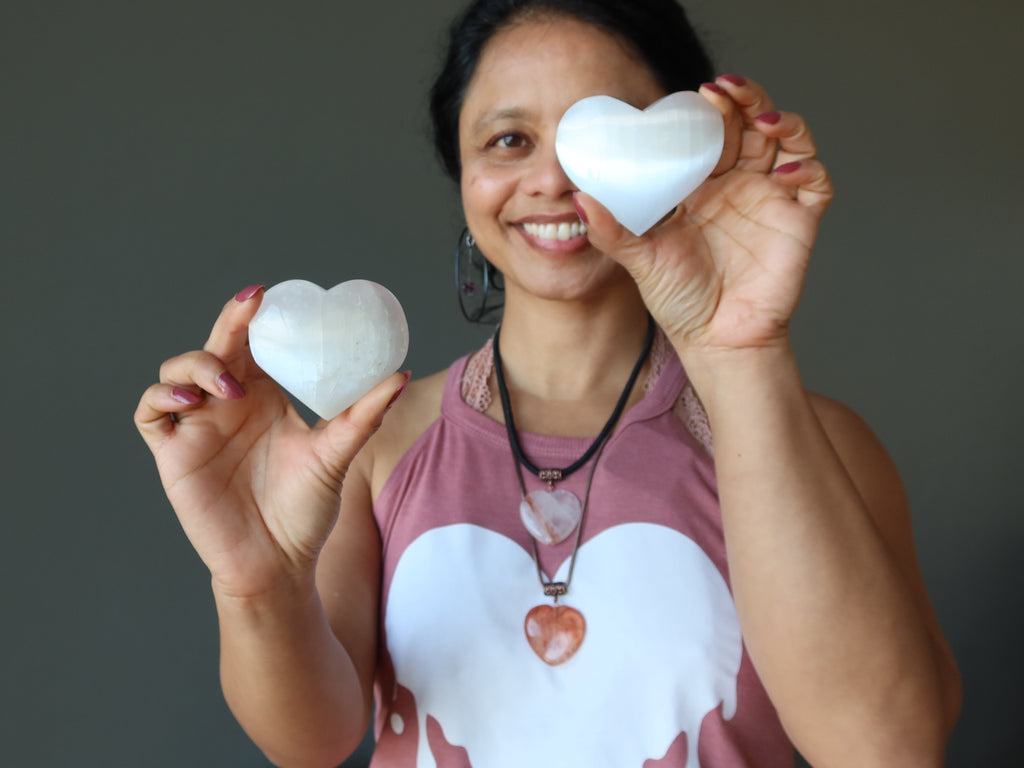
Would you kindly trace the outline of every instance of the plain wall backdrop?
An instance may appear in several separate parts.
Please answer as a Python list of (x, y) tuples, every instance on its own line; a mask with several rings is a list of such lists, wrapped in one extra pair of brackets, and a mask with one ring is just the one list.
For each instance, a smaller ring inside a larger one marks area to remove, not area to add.
[[(401, 0), (391, 3), (293, 2), (4, 2), (0, 3), (0, 381), (3, 534), (0, 540), (0, 764), (14, 766), (264, 767), (266, 763), (228, 714), (218, 687), (216, 626), (207, 573), (182, 534), (131, 418), (139, 396), (166, 357), (201, 345), (222, 304), (249, 283), (304, 277), (326, 286), (360, 276), (388, 285), (405, 305), (413, 335), (407, 367), (424, 376), (476, 346), (488, 330), (466, 326), (455, 305), (450, 262), (462, 221), (454, 188), (437, 169), (427, 135), (426, 94), (456, 0)], [(740, 72), (763, 82), (780, 106), (806, 115), (839, 191), (823, 229), (793, 333), (808, 386), (849, 403), (873, 425), (900, 466), (912, 502), (922, 570), (965, 677), (965, 709), (949, 750), (948, 766), (1019, 766), (1018, 723), (1024, 684), (1021, 545), (1022, 378), (1021, 149), (1024, 4), (1007, 0), (865, 0), (855, 3), (796, 0), (693, 0), (688, 5), (724, 71)]]

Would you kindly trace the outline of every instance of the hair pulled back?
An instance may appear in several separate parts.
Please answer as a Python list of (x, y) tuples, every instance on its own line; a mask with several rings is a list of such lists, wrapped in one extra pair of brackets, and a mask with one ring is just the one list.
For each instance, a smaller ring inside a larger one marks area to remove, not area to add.
[(714, 78), (711, 61), (683, 9), (675, 0), (475, 0), (451, 26), (445, 63), (431, 90), (430, 107), (435, 147), (445, 171), (453, 180), (458, 181), (461, 173), (458, 134), (459, 115), (466, 92), (486, 43), (497, 33), (527, 17), (564, 16), (590, 23), (628, 43), (642, 61), (649, 66), (659, 84), (668, 93), (684, 90), (697, 90), (701, 84)]

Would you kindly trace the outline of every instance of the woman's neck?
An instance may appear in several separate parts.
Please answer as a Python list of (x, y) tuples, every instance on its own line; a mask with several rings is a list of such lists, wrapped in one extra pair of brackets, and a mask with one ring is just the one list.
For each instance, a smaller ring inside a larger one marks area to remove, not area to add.
[[(603, 424), (621, 393), (643, 347), (648, 325), (646, 309), (636, 294), (634, 301), (628, 295), (615, 302), (605, 302), (598, 306), (564, 302), (507, 301), (500, 331), (500, 350), (517, 425), (521, 430), (554, 434), (588, 435)], [(641, 386), (634, 386), (630, 406), (642, 397)]]

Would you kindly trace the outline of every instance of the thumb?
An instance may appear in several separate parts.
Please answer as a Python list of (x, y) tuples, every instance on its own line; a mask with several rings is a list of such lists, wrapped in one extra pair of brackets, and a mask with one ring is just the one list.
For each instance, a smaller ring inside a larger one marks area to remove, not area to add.
[(315, 449), (327, 471), (340, 484), (351, 462), (359, 451), (380, 426), (386, 413), (404, 391), (411, 377), (411, 372), (405, 371), (391, 375), (342, 413), (323, 425), (316, 440)]
[(651, 252), (651, 239), (647, 234), (636, 236), (619, 222), (609, 210), (594, 198), (581, 191), (575, 191), (573, 195), (574, 204), (581, 219), (587, 227), (588, 239), (593, 246), (624, 267), (635, 277), (637, 268), (647, 260)]
[(606, 246), (612, 246), (625, 237), (633, 237), (631, 233), (620, 223), (610, 211), (594, 198), (579, 190), (573, 192), (573, 201), (580, 218), (587, 227), (588, 238), (594, 246), (602, 250), (607, 250)]

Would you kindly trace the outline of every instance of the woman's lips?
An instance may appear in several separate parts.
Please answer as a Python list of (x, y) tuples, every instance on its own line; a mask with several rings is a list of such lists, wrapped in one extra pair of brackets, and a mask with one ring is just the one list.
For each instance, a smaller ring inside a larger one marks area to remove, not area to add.
[(578, 219), (570, 220), (541, 222), (537, 221), (530, 221), (520, 222), (517, 227), (529, 244), (535, 248), (552, 254), (563, 255), (568, 255), (589, 246), (586, 226)]
[(521, 226), (527, 233), (544, 240), (555, 241), (565, 241), (587, 234), (587, 226), (578, 220), (572, 221), (551, 222), (545, 223), (523, 222)]

